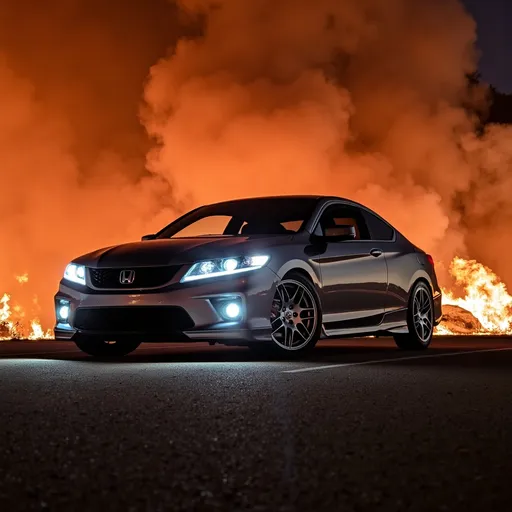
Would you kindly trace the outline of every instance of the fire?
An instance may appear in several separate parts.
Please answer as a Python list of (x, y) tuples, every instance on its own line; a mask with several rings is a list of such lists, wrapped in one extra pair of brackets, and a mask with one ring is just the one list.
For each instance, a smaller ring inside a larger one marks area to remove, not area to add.
[[(456, 298), (453, 292), (443, 289), (443, 305), (449, 305), (458, 306), (470, 312), (481, 323), (483, 330), (474, 334), (512, 334), (512, 296), (508, 293), (505, 285), (493, 271), (475, 260), (466, 260), (456, 256), (451, 263), (450, 270), (456, 284), (464, 289), (464, 297)], [(436, 334), (451, 334), (450, 330), (440, 325), (437, 330)]]
[[(18, 304), (11, 305), (11, 295), (5, 292), (0, 299), (0, 340), (19, 339), (39, 340), (53, 338), (51, 330), (44, 330), (39, 320), (35, 317), (27, 323), (27, 314), (23, 308)], [(22, 285), (28, 282), (28, 274), (24, 274), (19, 276), (15, 276), (16, 281)], [(34, 305), (37, 306), (37, 296), (34, 299)]]

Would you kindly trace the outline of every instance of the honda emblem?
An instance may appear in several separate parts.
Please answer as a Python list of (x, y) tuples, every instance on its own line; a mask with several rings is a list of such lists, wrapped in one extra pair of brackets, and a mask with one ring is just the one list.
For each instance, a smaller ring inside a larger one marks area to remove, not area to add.
[(133, 283), (135, 279), (135, 271), (133, 270), (121, 270), (120, 275), (119, 282), (124, 285), (128, 285), (133, 284)]

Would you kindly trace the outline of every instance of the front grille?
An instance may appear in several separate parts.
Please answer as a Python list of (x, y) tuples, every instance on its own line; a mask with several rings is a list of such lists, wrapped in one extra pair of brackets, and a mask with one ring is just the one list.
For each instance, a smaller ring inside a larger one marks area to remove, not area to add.
[(164, 333), (181, 332), (193, 327), (194, 323), (186, 311), (180, 307), (158, 306), (132, 306), (130, 307), (77, 308), (73, 324), (76, 329), (84, 331), (140, 333)]
[[(109, 268), (101, 269), (90, 268), (89, 273), (92, 285), (96, 288), (101, 289), (138, 289), (153, 288), (163, 286), (169, 282), (175, 275), (180, 267), (176, 266), (152, 267), (138, 267), (124, 269), (120, 268), (113, 269)], [(132, 283), (121, 282), (121, 275), (123, 271), (134, 272), (134, 278)]]

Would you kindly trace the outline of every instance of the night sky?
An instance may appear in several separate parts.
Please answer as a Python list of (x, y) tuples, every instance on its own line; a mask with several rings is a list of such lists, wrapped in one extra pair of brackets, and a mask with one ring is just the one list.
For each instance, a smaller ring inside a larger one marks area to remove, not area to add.
[(481, 52), (480, 70), (485, 81), (492, 84), (501, 92), (512, 93), (512, 0), (462, 0), (476, 21), (478, 28), (478, 46)]

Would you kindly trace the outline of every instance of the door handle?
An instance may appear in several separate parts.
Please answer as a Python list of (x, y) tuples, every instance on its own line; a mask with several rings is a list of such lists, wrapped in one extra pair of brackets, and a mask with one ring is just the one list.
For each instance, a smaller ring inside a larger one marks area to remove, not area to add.
[(370, 251), (370, 255), (375, 256), (373, 257), (378, 257), (382, 255), (383, 253), (384, 252), (380, 249), (373, 249)]

